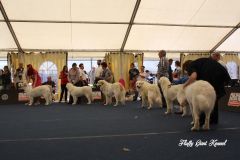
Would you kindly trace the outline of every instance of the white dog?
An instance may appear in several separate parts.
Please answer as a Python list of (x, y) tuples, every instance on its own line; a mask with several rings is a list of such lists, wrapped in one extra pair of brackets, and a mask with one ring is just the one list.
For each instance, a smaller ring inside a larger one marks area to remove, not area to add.
[(29, 103), (26, 103), (30, 106), (32, 105), (35, 97), (38, 97), (43, 96), (46, 102), (45, 101), (45, 105), (48, 105), (52, 103), (52, 87), (49, 85), (43, 85), (33, 88), (29, 85), (25, 84), (24, 87), (25, 85), (24, 89), (26, 93), (29, 98)]
[(99, 87), (100, 85), (100, 89), (105, 96), (106, 98), (106, 103), (103, 105), (107, 105), (112, 103), (112, 97), (115, 97), (116, 101), (115, 105), (113, 106), (117, 106), (120, 101), (124, 106), (125, 104), (125, 96), (126, 92), (124, 87), (123, 87), (121, 83), (117, 82), (112, 84), (107, 82), (108, 81), (103, 80), (99, 80), (97, 84)]
[(165, 114), (169, 114), (172, 113), (173, 103), (174, 100), (177, 99), (180, 105), (183, 109), (183, 115), (181, 116), (185, 116), (187, 113), (185, 105), (186, 99), (185, 95), (183, 91), (183, 84), (175, 85), (171, 85), (171, 83), (167, 77), (161, 77), (159, 81), (159, 83), (162, 89), (163, 94), (165, 98), (167, 106), (167, 112), (166, 110)]
[(73, 101), (72, 105), (75, 105), (77, 103), (78, 97), (83, 96), (85, 96), (87, 98), (88, 102), (87, 104), (91, 104), (91, 103), (93, 99), (92, 88), (90, 86), (86, 86), (78, 87), (75, 86), (71, 83), (67, 83), (66, 87), (71, 95), (72, 95), (73, 99)]
[(199, 117), (202, 111), (203, 112), (205, 113), (205, 122), (203, 126), (204, 131), (205, 130), (209, 130), (209, 125), (210, 115), (214, 107), (215, 102), (216, 98), (216, 94), (214, 89), (211, 85), (211, 84), (206, 81), (200, 80), (198, 80), (188, 86), (187, 86), (185, 91), (186, 97), (192, 112), (193, 121), (194, 125), (191, 129), (192, 130), (199, 130), (200, 125), (199, 124)]
[(151, 84), (145, 81), (137, 81), (136, 83), (136, 87), (140, 94), (141, 94), (142, 98), (142, 107), (144, 108), (145, 105), (147, 105), (149, 110), (150, 109), (151, 109), (154, 103), (154, 102), (158, 104), (160, 108), (161, 106), (162, 108), (162, 98), (158, 85), (154, 84)]

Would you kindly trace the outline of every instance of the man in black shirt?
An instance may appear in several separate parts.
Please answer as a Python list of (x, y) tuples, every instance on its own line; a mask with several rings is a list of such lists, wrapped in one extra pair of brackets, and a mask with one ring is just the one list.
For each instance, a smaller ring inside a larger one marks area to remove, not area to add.
[(172, 76), (173, 71), (171, 67), (173, 60), (174, 59), (169, 59), (168, 62), (169, 62), (168, 66), (169, 64), (168, 69), (169, 79), (171, 83), (173, 80), (173, 74)]

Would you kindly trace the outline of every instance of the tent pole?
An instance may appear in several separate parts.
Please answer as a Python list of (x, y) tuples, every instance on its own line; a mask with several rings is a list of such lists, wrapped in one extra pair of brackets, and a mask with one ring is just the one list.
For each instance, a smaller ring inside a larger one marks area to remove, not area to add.
[(240, 23), (238, 23), (234, 28), (221, 39), (210, 51), (210, 53), (214, 52), (217, 48), (225, 42), (240, 26)]
[(128, 27), (126, 33), (121, 47), (120, 52), (124, 52), (124, 49), (129, 35), (133, 24), (134, 22), (135, 17), (136, 15), (141, 2), (141, 0), (137, 0), (132, 14)]

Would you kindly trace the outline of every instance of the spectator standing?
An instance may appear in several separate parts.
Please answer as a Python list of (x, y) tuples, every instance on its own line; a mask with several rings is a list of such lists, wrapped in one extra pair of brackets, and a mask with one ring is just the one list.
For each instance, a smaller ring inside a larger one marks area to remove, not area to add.
[(17, 90), (21, 89), (20, 88), (20, 86), (19, 85), (25, 81), (26, 75), (24, 71), (23, 63), (19, 63), (19, 66), (16, 70), (14, 74), (14, 79), (16, 86)]
[(88, 76), (85, 70), (84, 69), (84, 64), (82, 63), (79, 64), (80, 77), (79, 78), (80, 86), (87, 86), (88, 84), (88, 79), (87, 81)]
[(164, 77), (169, 77), (168, 68), (169, 68), (168, 59), (166, 57), (166, 52), (165, 50), (161, 50), (161, 52), (160, 50), (158, 54), (159, 58), (159, 61), (157, 75), (158, 80), (161, 78), (159, 77), (166, 76)]
[(136, 91), (136, 84), (135, 86), (138, 77), (139, 75), (139, 70), (135, 67), (134, 63), (132, 63), (130, 64), (129, 77), (129, 85), (130, 93), (132, 91)]
[(95, 70), (95, 79), (94, 83), (96, 84), (100, 78), (103, 70), (101, 64), (101, 60), (97, 60), (97, 64), (98, 66)]
[(68, 67), (65, 65), (60, 73), (59, 78), (60, 80), (61, 78), (61, 91), (59, 103), (62, 101), (63, 95), (64, 93), (65, 97), (65, 102), (67, 102), (68, 91), (66, 87), (66, 85), (68, 82)]
[(173, 59), (169, 59), (168, 62), (169, 63), (168, 66), (168, 76), (171, 83), (173, 80), (173, 74), (172, 76), (173, 71), (171, 66), (173, 62)]
[[(164, 76), (168, 78), (169, 78), (169, 63), (167, 58), (166, 57), (166, 51), (164, 50), (160, 50), (158, 54), (159, 58), (159, 62), (158, 66), (157, 77), (158, 81), (162, 76)], [(162, 101), (164, 109), (166, 106), (166, 101), (164, 96), (162, 96)], [(161, 87), (159, 86), (161, 94), (163, 95), (163, 93)]]
[(11, 73), (8, 67), (9, 66), (4, 66), (3, 73), (2, 74), (2, 78), (3, 88), (7, 90), (11, 88)]
[[(72, 66), (73, 67), (69, 70), (68, 75), (68, 82), (72, 83), (74, 86), (80, 86), (80, 82), (79, 84), (80, 78), (80, 73), (79, 68), (78, 68), (76, 63), (73, 63)], [(72, 104), (73, 102), (73, 98), (70, 93), (69, 104)]]

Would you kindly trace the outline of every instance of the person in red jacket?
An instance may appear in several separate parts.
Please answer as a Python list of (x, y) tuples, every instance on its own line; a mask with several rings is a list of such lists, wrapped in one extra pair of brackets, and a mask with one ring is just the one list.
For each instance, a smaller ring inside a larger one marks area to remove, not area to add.
[[(42, 85), (41, 77), (40, 76), (37, 70), (33, 68), (32, 64), (28, 64), (27, 67), (27, 82), (30, 83), (28, 82), (32, 81), (32, 88), (34, 88)], [(38, 98), (36, 103), (34, 104), (36, 105), (40, 104), (40, 98)]]
[(32, 88), (34, 88), (38, 86), (42, 85), (41, 78), (37, 70), (35, 70), (31, 64), (28, 64), (27, 67), (27, 82), (29, 83), (31, 79), (32, 81)]
[(61, 91), (59, 103), (61, 103), (63, 97), (63, 93), (65, 96), (65, 102), (67, 102), (67, 97), (68, 91), (66, 87), (66, 85), (68, 82), (68, 67), (65, 65), (60, 73), (59, 78), (60, 80), (61, 78)]

